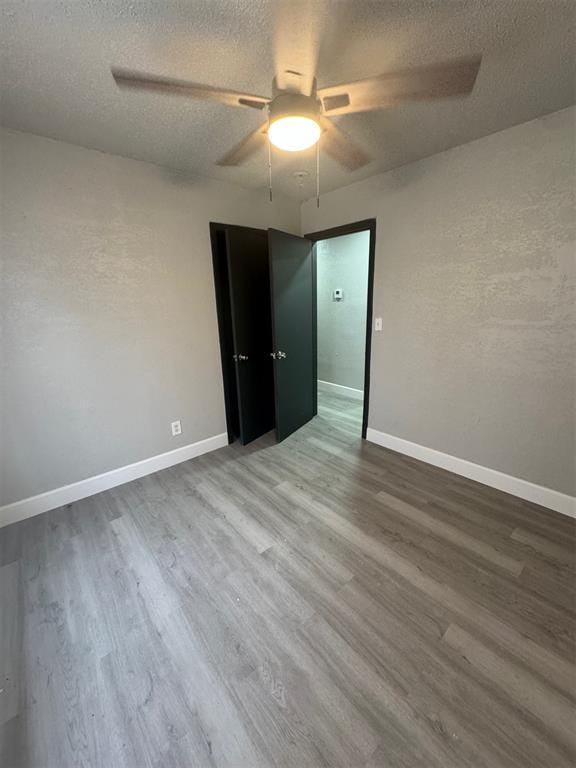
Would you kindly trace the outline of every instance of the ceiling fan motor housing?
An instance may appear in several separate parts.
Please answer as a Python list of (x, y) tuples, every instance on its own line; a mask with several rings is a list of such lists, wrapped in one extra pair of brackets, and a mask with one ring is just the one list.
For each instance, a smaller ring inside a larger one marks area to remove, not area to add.
[(269, 106), (269, 115), (271, 123), (281, 118), (295, 115), (309, 118), (319, 123), (320, 111), (320, 104), (315, 97), (291, 92), (283, 92), (274, 97)]

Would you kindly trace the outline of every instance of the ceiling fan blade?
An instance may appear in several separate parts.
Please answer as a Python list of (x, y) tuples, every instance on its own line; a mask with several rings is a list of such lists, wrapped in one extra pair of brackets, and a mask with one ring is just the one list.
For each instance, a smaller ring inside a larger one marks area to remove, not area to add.
[(467, 95), (472, 91), (481, 64), (481, 55), (441, 64), (389, 73), (351, 83), (319, 89), (318, 95), (322, 102), (326, 116), (376, 110), (413, 101), (432, 100)]
[(281, 90), (293, 91), (307, 95), (312, 95), (323, 26), (325, 22), (329, 0), (279, 0), (275, 17), (275, 30), (274, 37), (276, 86)]
[(200, 84), (120, 69), (112, 69), (112, 75), (117, 85), (122, 88), (166, 94), (176, 94), (190, 98), (216, 102), (236, 107), (249, 107), (262, 110), (270, 101), (265, 97), (237, 92)]
[(228, 153), (218, 160), (217, 165), (222, 166), (237, 166), (242, 164), (266, 144), (266, 140), (268, 127), (268, 122), (265, 122), (242, 140), (231, 150)]
[(354, 143), (349, 138), (345, 133), (330, 120), (324, 117), (320, 119), (323, 132), (320, 139), (320, 148), (324, 151), (349, 171), (354, 171), (368, 164), (371, 160), (368, 154)]

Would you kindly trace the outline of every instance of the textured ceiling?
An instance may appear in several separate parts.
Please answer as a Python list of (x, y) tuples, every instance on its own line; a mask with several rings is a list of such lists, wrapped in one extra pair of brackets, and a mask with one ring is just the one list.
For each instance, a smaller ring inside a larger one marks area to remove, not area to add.
[[(299, 40), (308, 28), (303, 9), (316, 0), (294, 0), (279, 24), (278, 1), (269, 0), (1, 0), (1, 50), (0, 75), (2, 124), (11, 129), (25, 131), (194, 173), (257, 187), (267, 186), (267, 160), (264, 151), (242, 168), (218, 168), (214, 161), (263, 120), (260, 112), (186, 100), (178, 97), (118, 91), (109, 73), (112, 65), (265, 95), (271, 94), (276, 28), (283, 39)], [(575, 76), (574, 44), (576, 3), (572, 0), (339, 0), (326, 3), (317, 73), (318, 87), (480, 52), (485, 55), (473, 95), (469, 99), (411, 105), (379, 112), (335, 118), (341, 127), (373, 154), (373, 163), (351, 175), (325, 156), (321, 158), (321, 187), (327, 191), (573, 104)], [(310, 153), (293, 156), (274, 151), (275, 186), (293, 196), (308, 197), (314, 194), (314, 158)], [(301, 188), (293, 172), (309, 170), (309, 177)]]

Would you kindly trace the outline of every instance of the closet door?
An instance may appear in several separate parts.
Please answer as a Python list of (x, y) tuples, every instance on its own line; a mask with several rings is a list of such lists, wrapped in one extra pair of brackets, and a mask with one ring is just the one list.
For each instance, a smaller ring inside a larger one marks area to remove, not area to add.
[(277, 441), (281, 441), (310, 420), (316, 413), (316, 340), (315, 287), (313, 243), (306, 239), (275, 230), (268, 230), (274, 362), (274, 386)]
[(233, 354), (238, 400), (240, 442), (246, 444), (274, 428), (273, 367), (270, 355), (272, 344), (267, 236), (265, 231), (238, 227), (228, 227), (226, 232), (229, 285), (232, 322)]

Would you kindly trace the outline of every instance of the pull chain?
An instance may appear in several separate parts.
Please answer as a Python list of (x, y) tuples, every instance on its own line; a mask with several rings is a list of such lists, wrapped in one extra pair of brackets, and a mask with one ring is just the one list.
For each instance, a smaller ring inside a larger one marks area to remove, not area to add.
[(319, 140), (316, 144), (316, 190), (317, 208), (321, 207), (320, 206), (320, 167), (319, 144)]
[(268, 147), (268, 171), (269, 193), (269, 202), (272, 202), (272, 158), (271, 145), (269, 131), (270, 125), (270, 121), (268, 121), (267, 141)]

